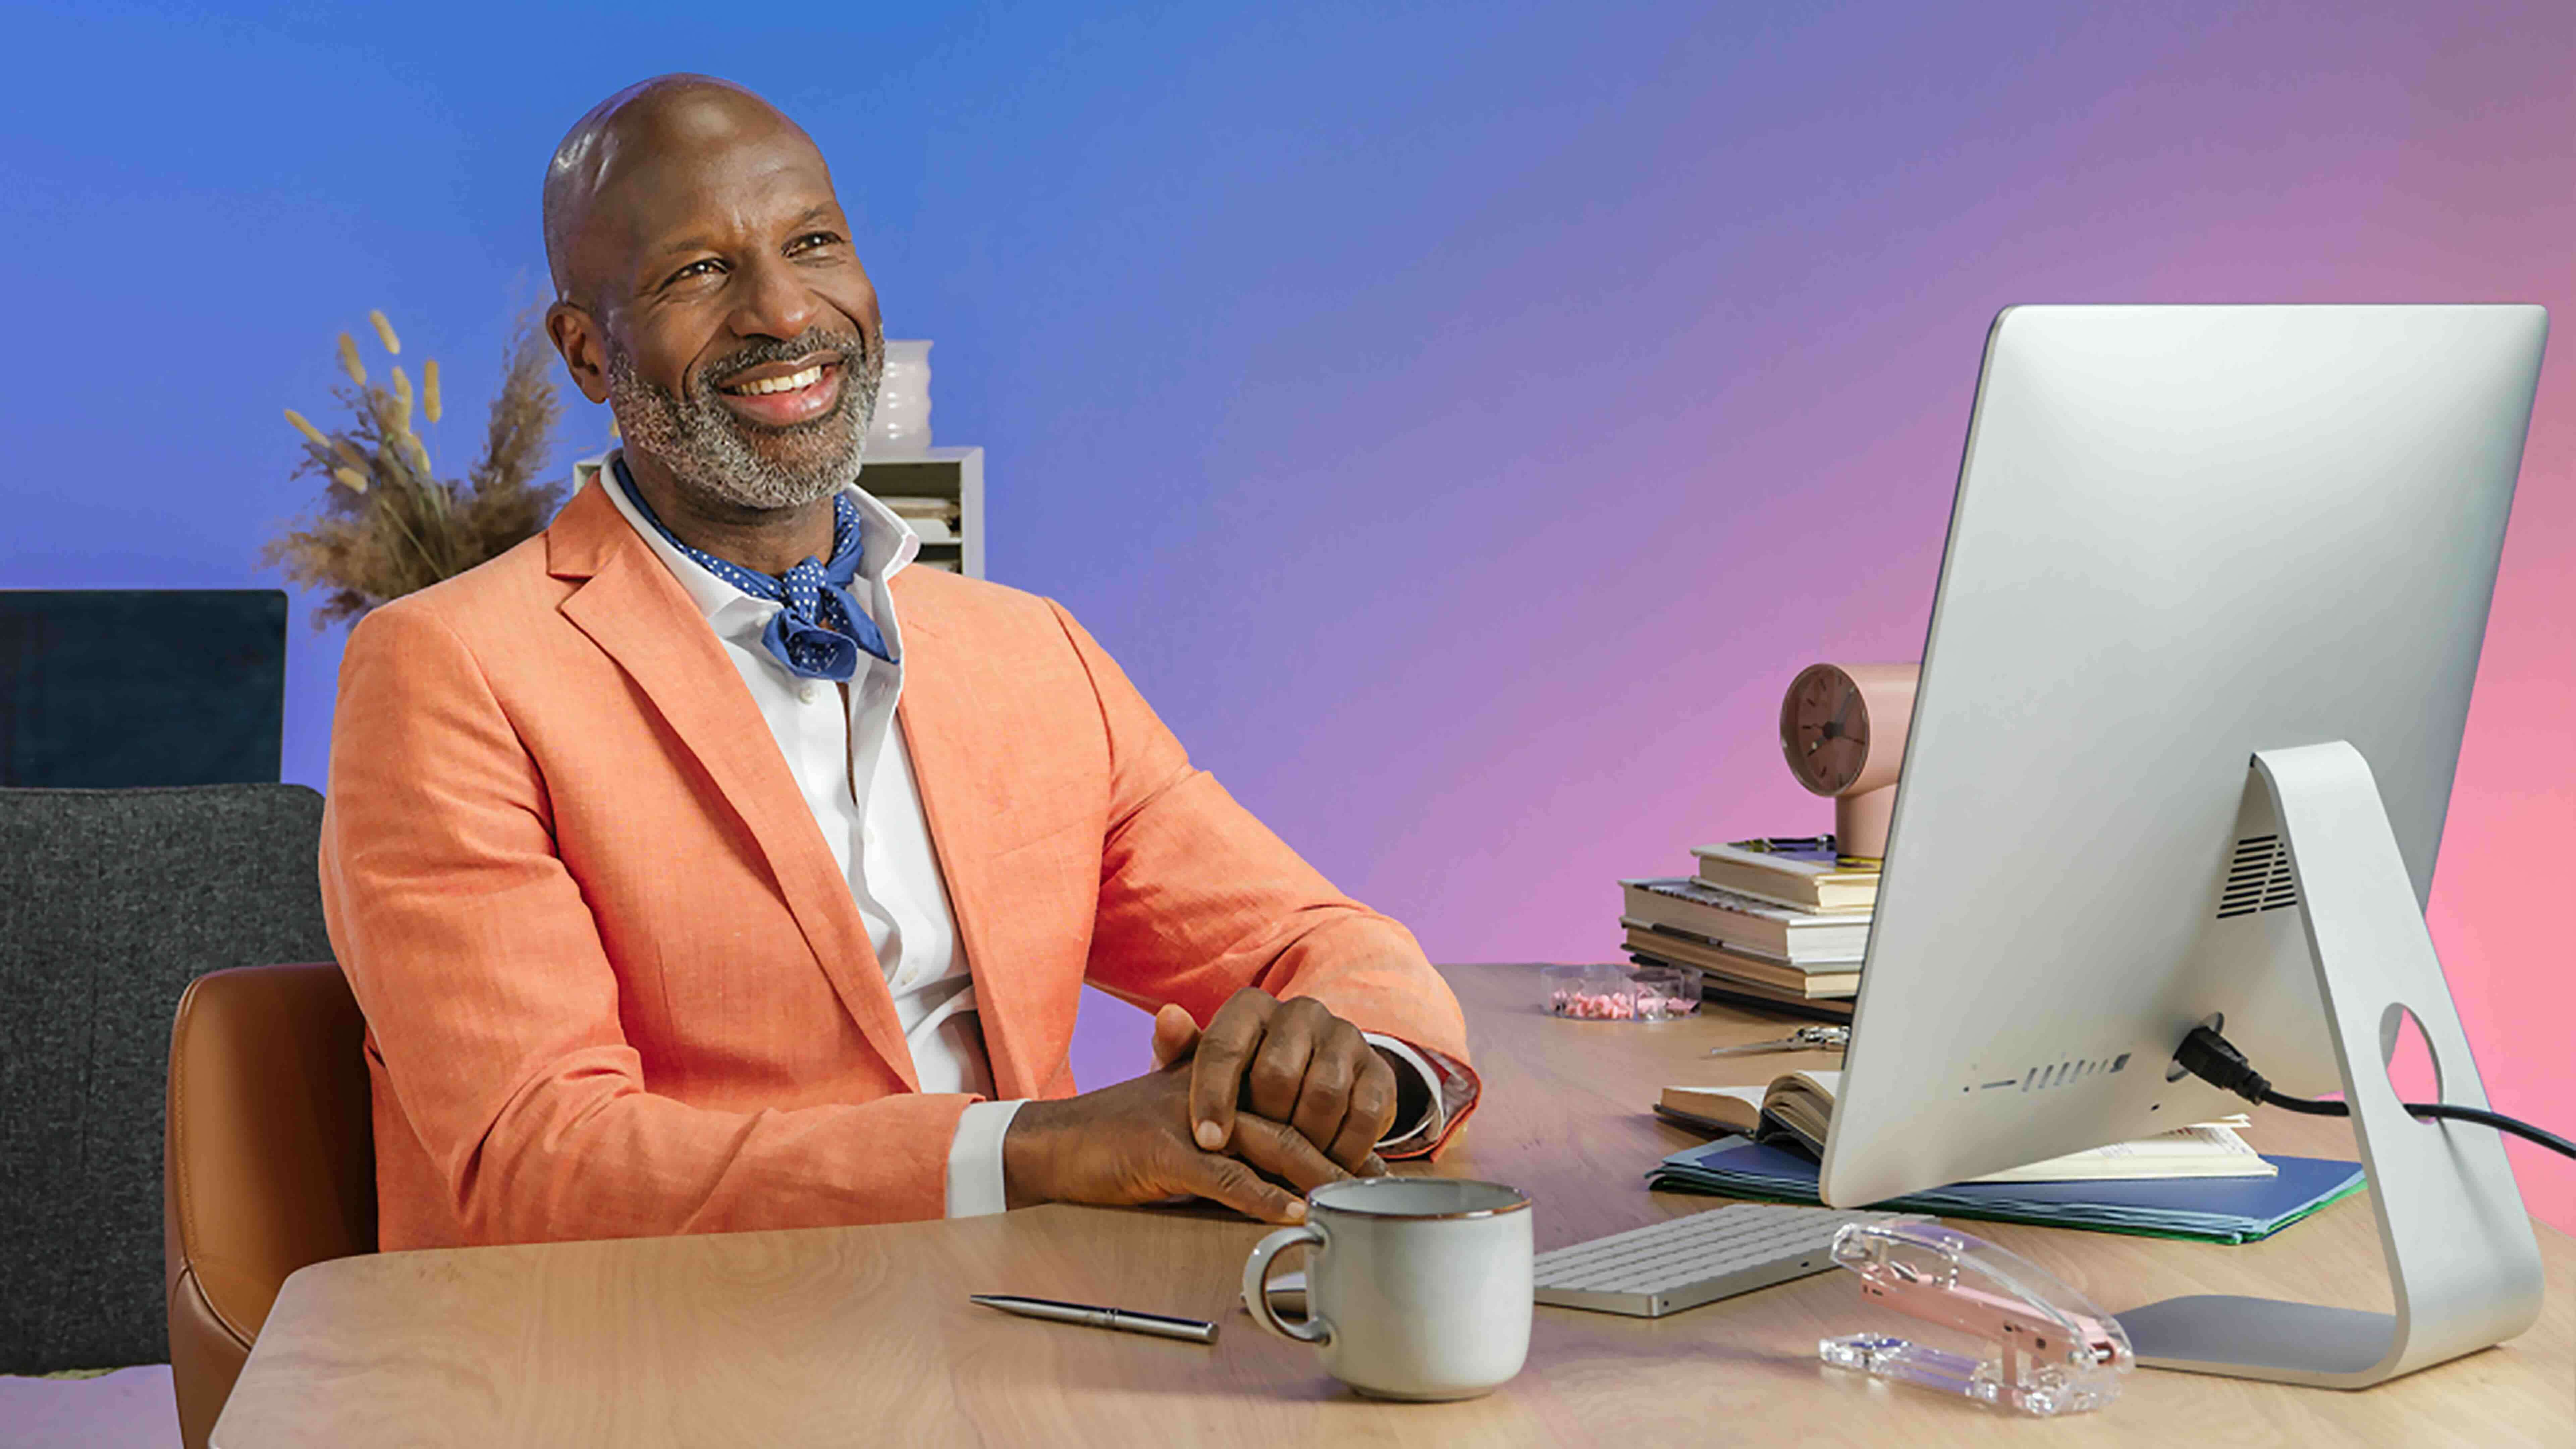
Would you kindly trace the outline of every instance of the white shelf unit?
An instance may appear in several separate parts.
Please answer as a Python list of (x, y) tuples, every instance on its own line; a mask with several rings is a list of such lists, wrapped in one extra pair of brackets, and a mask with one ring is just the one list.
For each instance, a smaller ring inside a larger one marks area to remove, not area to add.
[(965, 576), (985, 578), (984, 451), (981, 447), (948, 448), (935, 447), (917, 455), (866, 458), (858, 485), (879, 499), (930, 497), (954, 500), (959, 507), (954, 541), (923, 541), (920, 562), (953, 562)]

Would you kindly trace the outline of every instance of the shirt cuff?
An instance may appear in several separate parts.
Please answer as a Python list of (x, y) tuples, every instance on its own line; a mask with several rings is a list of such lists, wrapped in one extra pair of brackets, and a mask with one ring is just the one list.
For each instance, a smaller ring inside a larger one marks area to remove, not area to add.
[(1376, 1145), (1382, 1147), (1407, 1141), (1421, 1135), (1436, 1143), (1444, 1134), (1447, 1116), (1440, 1076), (1416, 1050), (1401, 1040), (1381, 1034), (1363, 1032), (1364, 1038), (1371, 1046), (1387, 1052), (1415, 1073), (1425, 1089), (1426, 1109), (1412, 1121), (1394, 1123)]
[(966, 1106), (959, 1117), (946, 1167), (946, 1216), (953, 1218), (998, 1214), (1008, 1208), (1002, 1146), (1008, 1129), (1025, 1100), (977, 1101)]

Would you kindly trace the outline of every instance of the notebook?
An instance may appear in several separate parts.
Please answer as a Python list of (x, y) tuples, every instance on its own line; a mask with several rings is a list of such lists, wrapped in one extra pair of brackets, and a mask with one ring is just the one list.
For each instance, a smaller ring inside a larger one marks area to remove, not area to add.
[[(2241, 1115), (2195, 1124), (2137, 1141), (2112, 1144), (2032, 1163), (1975, 1179), (1980, 1182), (2075, 1181), (2187, 1177), (2269, 1177), (2277, 1170), (2237, 1134), (2250, 1120)], [(1766, 1142), (1785, 1139), (1821, 1158), (1841, 1074), (1830, 1069), (1785, 1073), (1766, 1088), (1670, 1086), (1662, 1090), (1661, 1105), (1670, 1115), (1707, 1123), (1710, 1129)]]
[[(2269, 1158), (2277, 1173), (2263, 1178), (2204, 1178), (2048, 1183), (1970, 1183), (1938, 1188), (1871, 1205), (1876, 1209), (2223, 1243), (2254, 1242), (2361, 1189), (2366, 1183), (2359, 1163), (2285, 1156)], [(1649, 1188), (1802, 1203), (1819, 1202), (1816, 1160), (1786, 1146), (1731, 1136), (1671, 1154), (1646, 1175)]]

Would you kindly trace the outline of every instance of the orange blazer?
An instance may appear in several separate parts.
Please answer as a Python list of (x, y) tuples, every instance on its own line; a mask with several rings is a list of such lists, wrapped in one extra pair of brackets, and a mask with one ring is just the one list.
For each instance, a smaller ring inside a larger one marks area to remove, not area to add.
[[(680, 587), (592, 482), (540, 536), (482, 567), (374, 611), (350, 635), (340, 678), (320, 864), (329, 934), (368, 1021), (383, 1248), (777, 1228), (939, 1217), (947, 1156), (964, 1095), (920, 1093), (883, 976), (850, 891), (741, 679)], [(1054, 602), (918, 566), (894, 580), (908, 660), (899, 717), (975, 989), (998, 1092), (1006, 1098), (1071, 1094), (1068, 1049), (1083, 981), (1147, 1008), (1177, 1001), (1202, 1023), (1239, 987), (1314, 997), (1361, 1025), (1466, 1061), (1463, 1017), (1405, 928), (1345, 897), (1197, 768), (1106, 653)]]

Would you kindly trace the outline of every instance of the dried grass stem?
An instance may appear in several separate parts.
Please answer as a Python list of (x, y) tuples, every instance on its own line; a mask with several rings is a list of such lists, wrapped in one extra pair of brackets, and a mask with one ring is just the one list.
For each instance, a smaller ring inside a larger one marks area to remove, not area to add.
[[(351, 385), (334, 390), (351, 417), (348, 426), (327, 435), (293, 409), (286, 416), (302, 437), (304, 456), (295, 471), (331, 479), (317, 512), (282, 531), (263, 550), (263, 562), (281, 568), (291, 582), (325, 591), (315, 627), (361, 616), (379, 605), (475, 567), (534, 535), (561, 500), (561, 484), (538, 484), (562, 405), (551, 376), (551, 352), (533, 311), (520, 318), (504, 358), (504, 380), (492, 407), (483, 453), (462, 481), (437, 480), (425, 443), (410, 427), (416, 399), (427, 421), (437, 423), (443, 409), (436, 361), (425, 362), (418, 399), (402, 367), (389, 368), (390, 388), (370, 386), (353, 337), (338, 337), (338, 360)], [(399, 342), (383, 313), (373, 312), (368, 320), (390, 354)]]

